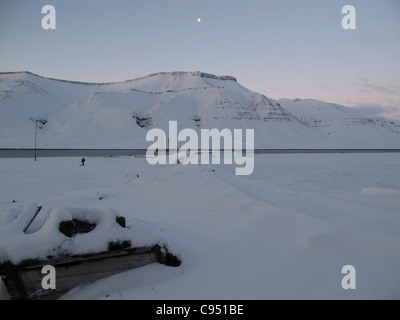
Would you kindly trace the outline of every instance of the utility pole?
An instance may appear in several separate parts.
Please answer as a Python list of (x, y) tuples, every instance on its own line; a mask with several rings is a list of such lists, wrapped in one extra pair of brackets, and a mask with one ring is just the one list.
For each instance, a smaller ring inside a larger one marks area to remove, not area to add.
[(34, 150), (34, 160), (36, 163), (37, 153), (37, 122), (39, 121), (38, 119), (30, 118), (29, 119), (35, 123), (35, 133)]
[(36, 153), (37, 139), (37, 121), (39, 120), (35, 120), (35, 148), (34, 146), (35, 150), (34, 156), (34, 160), (36, 163), (37, 151)]

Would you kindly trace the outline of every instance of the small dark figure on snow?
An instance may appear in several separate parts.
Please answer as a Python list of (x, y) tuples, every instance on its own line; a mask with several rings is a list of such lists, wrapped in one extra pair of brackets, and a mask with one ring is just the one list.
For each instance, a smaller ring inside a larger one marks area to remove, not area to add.
[(84, 166), (85, 162), (85, 158), (82, 158), (81, 161), (82, 164), (80, 165)]

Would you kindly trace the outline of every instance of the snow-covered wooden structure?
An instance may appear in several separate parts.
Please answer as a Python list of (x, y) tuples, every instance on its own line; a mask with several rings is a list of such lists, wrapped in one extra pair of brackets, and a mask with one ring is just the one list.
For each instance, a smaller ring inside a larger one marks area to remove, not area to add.
[[(156, 243), (149, 246), (134, 246), (128, 237), (116, 237), (110, 240), (110, 234), (104, 236), (107, 243), (105, 250), (97, 250), (97, 252), (80, 253), (80, 251), (75, 249), (66, 250), (65, 245), (59, 243), (54, 235), (48, 239), (47, 245), (53, 242), (54, 250), (54, 255), (24, 258), (16, 260), (12, 258), (5, 260), (0, 261), (0, 274), (12, 299), (57, 299), (70, 290), (81, 285), (87, 284), (118, 273), (153, 263), (159, 263), (171, 266), (179, 266), (181, 262), (179, 258), (168, 252), (166, 248)], [(79, 214), (71, 215), (69, 220), (65, 220), (60, 217), (52, 222), (57, 221), (59, 238), (69, 240), (69, 249), (72, 243), (83, 243), (79, 237), (86, 237), (86, 241), (96, 241), (96, 237), (90, 237), (90, 233), (94, 231), (99, 224), (107, 224), (116, 230), (126, 231), (125, 217), (113, 214), (106, 215), (100, 219), (85, 219), (85, 215)], [(22, 237), (33, 238), (33, 248), (36, 241), (32, 235), (25, 233), (42, 207), (31, 206), (16, 219), (7, 230), (2, 230), (2, 239), (8, 238), (12, 241)], [(42, 283), (46, 274), (43, 267), (49, 265), (55, 268), (55, 288), (48, 289)], [(13, 237), (13, 233), (19, 233), (19, 237)]]

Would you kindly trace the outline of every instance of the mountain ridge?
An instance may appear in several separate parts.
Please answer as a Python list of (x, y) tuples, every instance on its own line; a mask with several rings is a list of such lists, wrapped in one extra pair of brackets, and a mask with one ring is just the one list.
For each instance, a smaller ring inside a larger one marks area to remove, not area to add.
[(285, 99), (276, 101), (266, 96), (248, 89), (238, 83), (236, 78), (231, 76), (219, 76), (198, 71), (190, 72), (183, 71), (154, 73), (147, 76), (118, 82), (96, 83), (47, 78), (28, 71), (22, 72), (0, 72), (0, 108), (2, 115), (0, 122), (0, 147), (32, 147), (33, 119), (41, 119), (45, 123), (38, 133), (39, 147), (70, 148), (147, 148), (146, 133), (150, 128), (160, 128), (167, 132), (169, 120), (177, 120), (180, 128), (192, 128), (198, 131), (204, 128), (255, 129), (255, 148), (348, 148), (395, 148), (400, 147), (400, 122), (379, 117), (366, 117), (361, 113), (347, 107), (312, 99), (289, 101)]
[(199, 71), (194, 71), (192, 72), (188, 71), (184, 71), (162, 72), (152, 73), (148, 75), (136, 78), (113, 82), (89, 82), (72, 80), (58, 79), (60, 78), (45, 77), (35, 73), (28, 71), (17, 71), (15, 72), (0, 72), (0, 76), (3, 75), (10, 75), (25, 74), (35, 76), (44, 79), (57, 81), (61, 82), (79, 84), (95, 86), (109, 85), (121, 83), (126, 83), (138, 81), (148, 78), (154, 77), (160, 75), (165, 75), (180, 76), (186, 74), (190, 74), (194, 76), (198, 76), (202, 78), (207, 78), (219, 80), (224, 81), (228, 80), (236, 82), (238, 81), (235, 77), (227, 75), (223, 76), (217, 76), (212, 74)]

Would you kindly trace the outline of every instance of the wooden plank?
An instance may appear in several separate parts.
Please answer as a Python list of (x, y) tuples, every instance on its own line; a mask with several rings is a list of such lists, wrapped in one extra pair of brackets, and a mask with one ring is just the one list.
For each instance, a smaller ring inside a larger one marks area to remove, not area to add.
[[(0, 265), (0, 273), (6, 276), (4, 280), (7, 288), (11, 296), (15, 299), (56, 299), (75, 287), (93, 282), (106, 277), (122, 272), (156, 262), (170, 266), (178, 267), (181, 263), (180, 259), (170, 253), (163, 251), (159, 245), (155, 245), (152, 247), (140, 247), (121, 250), (103, 252), (92, 254), (69, 256), (41, 261), (36, 260), (24, 261), (17, 265), (7, 262)], [(41, 274), (42, 268), (46, 265), (50, 265), (54, 267), (56, 271), (56, 289), (50, 289), (46, 290), (42, 288), (42, 281), (46, 274)]]
[(25, 234), (27, 230), (32, 223), (33, 221), (41, 210), (42, 208), (42, 206), (38, 206), (33, 216), (26, 227), (25, 227), (23, 231)]
[[(110, 251), (93, 254), (71, 256), (43, 261), (25, 261), (16, 266), (9, 263), (1, 265), (2, 274), (6, 274), (5, 282), (10, 295), (15, 299), (56, 299), (70, 290), (80, 285), (84, 285), (115, 274), (156, 262), (164, 263), (163, 255), (160, 250), (160, 246), (156, 245), (152, 247), (141, 247), (115, 251)], [(42, 288), (42, 279), (47, 275), (41, 273), (42, 269), (46, 265), (52, 265), (56, 271), (56, 289), (50, 289), (46, 290)]]
[(70, 290), (80, 285), (84, 285), (115, 274), (156, 262), (158, 261), (156, 252), (150, 252), (141, 254), (129, 255), (98, 259), (78, 264), (64, 264), (54, 266), (56, 271), (56, 289), (43, 290), (41, 282), (45, 275), (41, 273), (41, 268), (33, 268), (18, 272), (19, 279), (24, 285), (28, 299), (55, 299), (66, 293)]
[(49, 265), (56, 266), (67, 264), (76, 264), (88, 262), (94, 260), (105, 258), (117, 257), (129, 255), (133, 255), (143, 253), (149, 253), (155, 251), (159, 251), (161, 247), (157, 246), (151, 247), (139, 247), (122, 250), (108, 251), (98, 253), (77, 255), (71, 256), (66, 256), (58, 258), (49, 259), (44, 261), (37, 261), (33, 260), (29, 261), (23, 261), (16, 266), (16, 269), (20, 269), (41, 268), (45, 265)]

